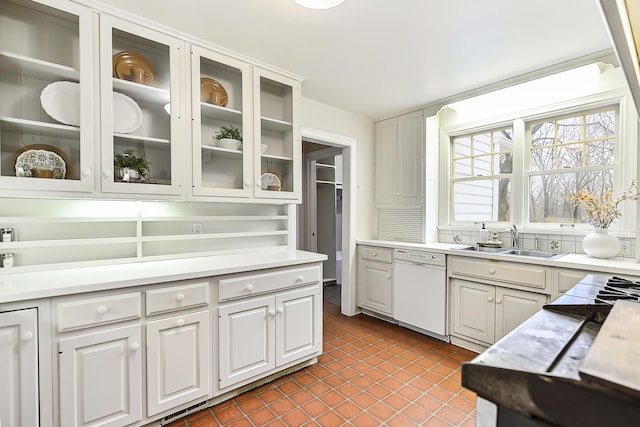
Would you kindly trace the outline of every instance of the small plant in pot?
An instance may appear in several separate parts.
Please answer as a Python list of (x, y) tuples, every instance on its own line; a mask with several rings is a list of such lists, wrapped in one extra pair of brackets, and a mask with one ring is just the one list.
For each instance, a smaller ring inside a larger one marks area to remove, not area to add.
[(141, 157), (137, 157), (132, 149), (125, 149), (123, 153), (115, 155), (114, 161), (114, 165), (116, 173), (116, 177), (126, 182), (147, 180), (150, 173), (150, 163)]
[(239, 129), (235, 128), (232, 126), (228, 127), (222, 126), (219, 131), (217, 131), (214, 137), (217, 141), (217, 145), (223, 148), (237, 150), (240, 146), (242, 141), (242, 137)]

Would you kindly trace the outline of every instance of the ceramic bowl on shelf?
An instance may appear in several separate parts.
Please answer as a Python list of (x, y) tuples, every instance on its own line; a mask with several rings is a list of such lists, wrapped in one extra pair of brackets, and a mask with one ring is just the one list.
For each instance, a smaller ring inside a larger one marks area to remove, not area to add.
[(214, 79), (206, 77), (202, 77), (201, 80), (201, 101), (204, 102), (223, 107), (227, 105), (228, 101), (228, 96), (226, 91), (220, 83)]
[(218, 146), (226, 149), (235, 150), (239, 149), (240, 145), (241, 145), (241, 141), (234, 139), (225, 138), (218, 140)]
[(122, 51), (113, 56), (113, 76), (122, 79), (145, 85), (152, 85), (155, 77), (155, 73), (153, 65), (147, 58), (140, 54), (134, 52)]

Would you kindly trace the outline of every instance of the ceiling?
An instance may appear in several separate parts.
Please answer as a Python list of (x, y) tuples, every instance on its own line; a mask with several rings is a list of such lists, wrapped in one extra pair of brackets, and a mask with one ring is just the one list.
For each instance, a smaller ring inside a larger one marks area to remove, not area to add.
[(596, 0), (374, 0), (345, 0), (343, 4), (328, 10), (306, 10), (290, 0), (101, 0), (106, 3), (304, 77), (302, 96), (374, 119), (414, 109), (447, 98), (575, 59), (611, 50), (612, 45)]

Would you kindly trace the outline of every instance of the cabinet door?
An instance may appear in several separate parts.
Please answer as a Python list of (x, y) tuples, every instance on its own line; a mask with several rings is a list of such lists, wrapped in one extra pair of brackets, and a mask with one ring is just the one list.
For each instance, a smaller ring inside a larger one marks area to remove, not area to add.
[(147, 328), (147, 415), (150, 417), (161, 412), (196, 399), (207, 396), (209, 389), (209, 343), (210, 331), (208, 310), (149, 322)]
[(89, 192), (93, 190), (94, 175), (93, 166), (94, 119), (93, 84), (94, 64), (98, 63), (92, 52), (92, 15), (91, 10), (68, 1), (55, 1), (55, 8), (32, 2), (0, 2), (0, 185), (4, 195), (24, 196), (30, 194), (43, 195), (42, 191), (57, 192)]
[(276, 366), (292, 362), (314, 354), (320, 354), (322, 347), (322, 297), (319, 285), (313, 287), (296, 290), (276, 295)]
[(495, 288), (494, 286), (457, 279), (452, 279), (452, 303), (453, 333), (461, 335), (481, 341), (488, 344), (493, 344), (495, 339)]
[[(106, 15), (100, 15), (100, 57), (102, 140), (102, 191), (108, 193), (130, 194), (134, 197), (180, 196), (183, 192), (181, 167), (187, 139), (184, 124), (186, 107), (181, 96), (185, 91), (180, 63), (184, 61), (184, 43), (170, 36)], [(148, 173), (144, 172), (143, 161), (148, 167)]]
[(8, 427), (33, 426), (39, 425), (38, 406), (38, 368), (37, 309), (29, 309), (0, 313), (0, 385), (0, 425)]
[(495, 300), (496, 306), (495, 342), (500, 339), (537, 312), (542, 309), (546, 301), (546, 295), (533, 293), (529, 292), (497, 287)]
[(291, 199), (301, 203), (302, 171), (302, 166), (301, 162), (302, 150), (300, 127), (298, 113), (300, 108), (299, 103), (301, 88), (300, 82), (292, 80), (271, 72), (254, 67), (254, 137), (255, 196), (260, 198), (283, 199)]
[(221, 389), (259, 375), (275, 368), (275, 297), (263, 297), (221, 305), (218, 312), (219, 318), (219, 385)]
[(398, 121), (396, 117), (375, 123), (376, 139), (375, 162), (375, 192), (376, 202), (382, 204), (396, 203), (398, 184), (397, 178), (398, 152), (397, 146), (398, 136)]
[(129, 326), (60, 339), (59, 346), (60, 426), (81, 426), (96, 425), (114, 427), (127, 425), (142, 420), (142, 398), (141, 379), (142, 375), (141, 340), (141, 325)]
[(367, 308), (386, 315), (392, 316), (392, 265), (367, 261), (361, 261), (359, 266), (358, 289), (358, 302), (361, 307)]
[[(197, 196), (216, 196), (249, 197), (253, 194), (253, 163), (254, 141), (252, 112), (252, 75), (250, 65), (196, 46), (191, 46), (191, 71), (193, 158), (193, 194)], [(224, 147), (216, 137), (222, 127), (238, 129), (242, 137), (242, 144), (238, 147)]]
[(397, 172), (397, 202), (405, 204), (416, 204), (421, 203), (424, 192), (423, 180), (424, 136), (424, 122), (422, 112), (419, 111), (398, 117)]

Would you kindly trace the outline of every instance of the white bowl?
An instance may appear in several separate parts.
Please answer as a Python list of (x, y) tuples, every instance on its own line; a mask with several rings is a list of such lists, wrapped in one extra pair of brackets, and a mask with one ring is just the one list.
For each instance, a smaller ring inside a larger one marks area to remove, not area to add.
[(225, 138), (218, 140), (218, 146), (219, 146), (226, 149), (236, 150), (240, 147), (241, 141), (234, 139), (230, 139)]
[(266, 149), (267, 151), (268, 146), (267, 144), (261, 144), (261, 153), (265, 153)]

